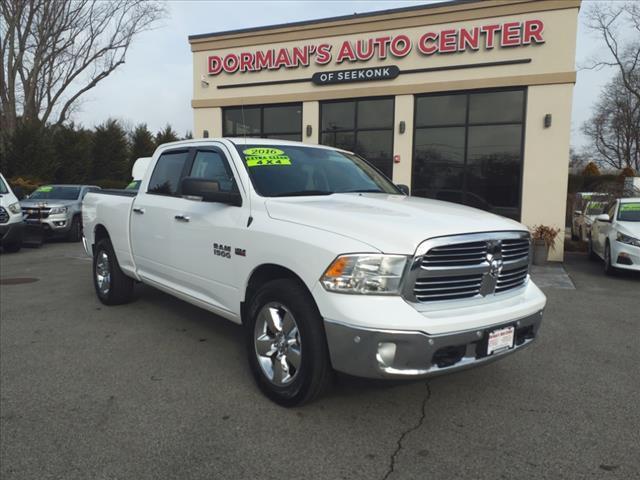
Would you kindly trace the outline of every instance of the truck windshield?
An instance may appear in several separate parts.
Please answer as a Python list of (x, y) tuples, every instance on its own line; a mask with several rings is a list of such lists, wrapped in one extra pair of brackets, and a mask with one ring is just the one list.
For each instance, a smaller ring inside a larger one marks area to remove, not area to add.
[(617, 220), (620, 221), (636, 222), (640, 222), (640, 202), (636, 202), (632, 203), (622, 203), (620, 206)]
[(29, 199), (38, 199), (43, 200), (47, 199), (68, 200), (74, 200), (78, 199), (80, 192), (80, 187), (62, 186), (41, 186), (30, 195)]
[(259, 195), (267, 197), (328, 195), (336, 193), (365, 192), (392, 194), (402, 194), (395, 185), (364, 160), (354, 155), (329, 149), (287, 145), (239, 145), (237, 148), (245, 164), (254, 187)]

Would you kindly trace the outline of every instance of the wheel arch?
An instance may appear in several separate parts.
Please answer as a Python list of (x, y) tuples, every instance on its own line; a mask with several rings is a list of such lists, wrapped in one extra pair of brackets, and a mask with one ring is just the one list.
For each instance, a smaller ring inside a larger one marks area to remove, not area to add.
[(305, 288), (313, 299), (310, 289), (300, 276), (290, 269), (281, 265), (273, 263), (266, 263), (258, 266), (252, 271), (247, 282), (240, 308), (242, 321), (244, 324), (246, 317), (247, 307), (252, 298), (262, 285), (270, 281), (281, 279), (290, 279), (295, 281)]

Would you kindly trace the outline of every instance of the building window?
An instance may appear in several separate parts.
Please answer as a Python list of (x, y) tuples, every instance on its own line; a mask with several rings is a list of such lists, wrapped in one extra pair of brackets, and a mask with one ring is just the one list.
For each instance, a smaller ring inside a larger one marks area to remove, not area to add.
[(525, 94), (523, 89), (513, 90), (443, 95), (428, 95), (415, 98), (415, 122), (412, 188), (413, 195), (461, 203), (516, 219), (520, 217), (521, 176), (522, 172)]
[(245, 136), (300, 141), (302, 140), (302, 103), (294, 104), (223, 108), (223, 136)]
[(388, 177), (392, 177), (394, 98), (389, 98), (322, 102), (321, 107), (321, 143), (351, 151), (363, 157), (375, 166)]

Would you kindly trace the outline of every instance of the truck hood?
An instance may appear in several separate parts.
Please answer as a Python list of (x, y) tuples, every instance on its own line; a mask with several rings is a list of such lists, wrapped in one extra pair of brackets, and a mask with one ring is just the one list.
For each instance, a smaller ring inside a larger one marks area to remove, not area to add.
[(48, 208), (65, 206), (70, 207), (79, 202), (78, 200), (68, 200), (46, 199), (28, 199), (20, 201), (21, 208), (35, 208), (45, 206)]
[(421, 242), (429, 238), (456, 234), (512, 230), (527, 231), (526, 227), (515, 221), (473, 208), (457, 204), (435, 200), (395, 195), (360, 193), (353, 194), (349, 193), (319, 197), (269, 198), (265, 203), (269, 216), (274, 219), (292, 222), (339, 234), (361, 241), (385, 253), (412, 254)]

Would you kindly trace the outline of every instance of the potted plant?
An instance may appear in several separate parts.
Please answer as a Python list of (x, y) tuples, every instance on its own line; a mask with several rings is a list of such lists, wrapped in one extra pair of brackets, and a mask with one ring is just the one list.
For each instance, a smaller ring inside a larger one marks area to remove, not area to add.
[(545, 265), (548, 258), (549, 248), (554, 249), (556, 239), (561, 230), (543, 225), (538, 225), (533, 227), (532, 231), (533, 249), (533, 263), (536, 265)]

